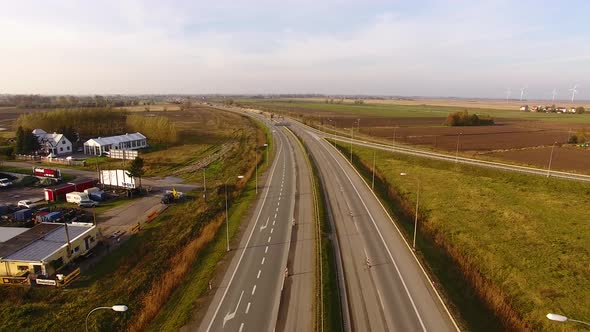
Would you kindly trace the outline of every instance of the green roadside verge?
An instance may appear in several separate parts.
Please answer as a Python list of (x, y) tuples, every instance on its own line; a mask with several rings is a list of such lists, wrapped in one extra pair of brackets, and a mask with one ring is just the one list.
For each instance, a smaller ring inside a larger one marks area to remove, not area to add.
[(323, 186), (316, 163), (308, 148), (297, 135), (291, 131), (298, 140), (302, 147), (312, 174), (312, 188), (313, 192), (316, 221), (318, 243), (316, 245), (318, 257), (316, 271), (316, 285), (321, 285), (316, 292), (316, 297), (317, 301), (320, 305), (316, 307), (316, 331), (343, 331), (341, 300), (339, 289), (336, 262), (336, 258), (333, 244), (331, 238), (333, 235), (327, 209), (327, 204)]
[[(149, 326), (148, 331), (176, 331), (189, 322), (200, 298), (209, 292), (213, 292), (215, 289), (209, 290), (209, 283), (215, 275), (217, 266), (226, 256), (226, 238), (225, 229), (226, 225), (222, 225), (214, 236), (213, 240), (208, 243), (198, 255), (184, 281), (174, 292), (167, 302), (161, 309), (159, 313)], [(230, 242), (239, 232), (241, 221), (246, 217), (257, 198), (254, 178), (250, 178), (241, 195), (231, 205), (229, 212), (229, 230)], [(274, 149), (274, 144), (270, 131), (258, 121), (251, 119), (264, 133), (269, 144), (268, 149)], [(258, 163), (260, 174), (267, 169), (267, 153), (262, 152)], [(268, 159), (273, 159), (271, 154)]]

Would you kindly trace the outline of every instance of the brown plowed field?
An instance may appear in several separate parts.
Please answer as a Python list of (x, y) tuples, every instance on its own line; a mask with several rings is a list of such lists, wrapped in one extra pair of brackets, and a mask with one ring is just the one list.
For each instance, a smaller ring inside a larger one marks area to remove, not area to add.
[[(454, 152), (457, 147), (457, 139), (460, 132), (459, 151), (464, 154), (483, 155), (496, 159), (506, 160), (539, 167), (547, 167), (550, 151), (550, 147), (555, 141), (559, 145), (567, 143), (571, 134), (575, 134), (578, 129), (586, 128), (590, 133), (590, 128), (582, 124), (553, 123), (544, 121), (536, 121), (517, 119), (495, 119), (497, 125), (491, 126), (451, 127), (443, 126), (443, 118), (397, 118), (363, 117), (347, 115), (330, 114), (322, 116), (324, 126), (331, 129), (334, 124), (326, 119), (336, 120), (337, 129), (343, 133), (348, 133), (350, 128), (353, 124), (357, 129), (357, 119), (360, 119), (360, 132), (362, 136), (369, 136), (381, 139), (386, 142), (392, 142), (395, 130), (396, 142), (425, 146), (448, 152)], [(590, 149), (586, 149), (574, 147), (557, 147), (555, 151), (552, 169), (590, 173)], [(359, 135), (356, 128), (355, 135)]]

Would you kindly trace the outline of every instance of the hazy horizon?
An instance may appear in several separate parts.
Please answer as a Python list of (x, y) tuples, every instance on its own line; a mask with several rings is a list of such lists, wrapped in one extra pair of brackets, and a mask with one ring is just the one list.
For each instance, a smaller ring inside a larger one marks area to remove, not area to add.
[(505, 1), (423, 1), (412, 3), (374, 0), (361, 2), (328, 0), (318, 4), (308, 0), (279, 2), (262, 0), (246, 2), (217, 1), (214, 6), (204, 2), (176, 1), (161, 3), (154, 1), (107, 1), (96, 3), (63, 0), (50, 3), (30, 1), (4, 4), (0, 17), (0, 37), (3, 42), (0, 57), (0, 94), (59, 94), (82, 95), (105, 94), (285, 94), (379, 95), (436, 98), (469, 98), (504, 99), (509, 87), (512, 100), (519, 100), (521, 87), (528, 87), (525, 98), (529, 100), (551, 100), (553, 88), (557, 90), (557, 99), (565, 102), (571, 99), (570, 87), (578, 85), (576, 100), (590, 99), (590, 48), (587, 44), (590, 32), (582, 26), (590, 3), (579, 1), (524, 1), (517, 3)]

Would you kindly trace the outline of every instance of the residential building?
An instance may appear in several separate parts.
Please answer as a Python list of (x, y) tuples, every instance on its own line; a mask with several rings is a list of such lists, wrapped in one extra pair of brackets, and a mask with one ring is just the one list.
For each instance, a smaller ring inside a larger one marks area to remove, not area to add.
[(111, 150), (134, 150), (148, 147), (147, 146), (147, 138), (140, 132), (135, 133), (108, 137), (101, 137), (90, 139), (84, 143), (84, 154), (91, 155), (100, 155)]
[(72, 143), (65, 135), (56, 133), (49, 134), (42, 129), (36, 129), (32, 132), (37, 137), (40, 144), (40, 150), (44, 153), (51, 156), (56, 156), (70, 154), (73, 152), (72, 147)]
[(86, 253), (96, 246), (97, 242), (98, 229), (95, 225), (83, 224), (41, 223), (23, 232), (16, 231), (11, 227), (0, 227), (0, 239), (4, 240), (0, 245), (0, 277), (21, 277), (26, 275), (45, 276), (53, 275), (62, 267), (66, 265), (75, 258)]

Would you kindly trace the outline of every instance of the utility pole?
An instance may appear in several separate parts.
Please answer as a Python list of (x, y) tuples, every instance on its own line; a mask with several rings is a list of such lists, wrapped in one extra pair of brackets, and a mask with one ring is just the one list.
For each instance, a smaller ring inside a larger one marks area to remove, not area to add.
[(376, 152), (374, 149), (373, 158), (373, 164), (372, 181), (372, 189), (374, 192), (375, 176), (375, 170), (376, 156)]
[(554, 142), (552, 146), (550, 157), (547, 173), (546, 177), (549, 178), (550, 176), (551, 167), (553, 155), (555, 144), (558, 142)]
[(459, 131), (457, 138), (456, 152), (456, 156), (455, 163), (459, 162), (458, 161), (458, 158), (459, 144), (460, 137), (462, 133), (460, 132)]
[(398, 127), (394, 127), (393, 139), (392, 143), (393, 147), (395, 145), (396, 133)]

